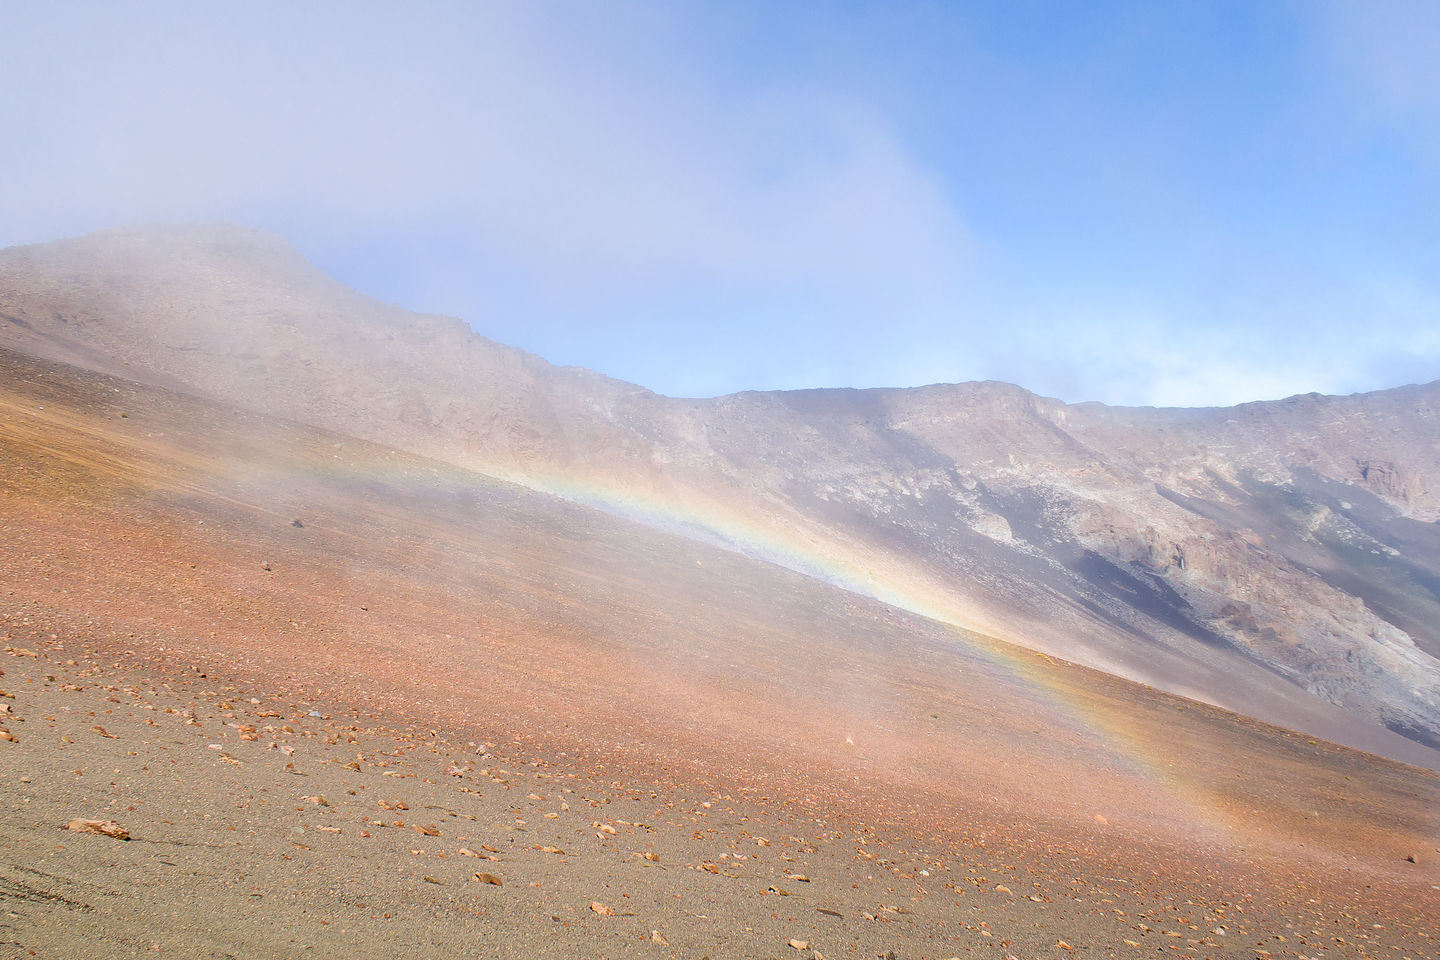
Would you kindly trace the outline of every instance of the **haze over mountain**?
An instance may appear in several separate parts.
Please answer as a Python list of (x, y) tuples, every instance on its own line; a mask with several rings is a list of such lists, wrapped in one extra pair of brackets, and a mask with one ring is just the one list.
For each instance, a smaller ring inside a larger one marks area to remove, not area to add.
[(1308, 396), (1222, 409), (1162, 409), (1069, 405), (999, 382), (888, 390), (820, 390), (675, 400), (580, 368), (563, 368), (476, 335), (464, 321), (412, 313), (362, 297), (323, 275), (273, 236), (222, 225), (122, 230), (0, 252), (0, 345), (410, 451), (742, 551), (926, 616), (1301, 730), (1433, 767), (1440, 761), (1440, 383), (1345, 397)]

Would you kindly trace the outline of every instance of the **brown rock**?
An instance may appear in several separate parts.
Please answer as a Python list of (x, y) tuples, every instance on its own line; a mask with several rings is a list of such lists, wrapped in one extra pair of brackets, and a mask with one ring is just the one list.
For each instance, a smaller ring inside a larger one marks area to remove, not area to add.
[(120, 840), (129, 840), (131, 835), (114, 820), (101, 820), (77, 818), (66, 824), (66, 829), (75, 832), (86, 832), (100, 834)]

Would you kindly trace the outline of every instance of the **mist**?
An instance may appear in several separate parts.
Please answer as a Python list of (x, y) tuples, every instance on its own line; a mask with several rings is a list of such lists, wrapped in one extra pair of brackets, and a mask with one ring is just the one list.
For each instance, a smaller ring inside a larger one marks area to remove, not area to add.
[[(1400, 5), (1360, 18), (1343, 7), (1281, 8), (1245, 19), (1108, 4), (1091, 24), (1033, 21), (1023, 12), (868, 7), (823, 11), (736, 6), (723, 13), (697, 5), (425, 4), (403, 13), (381, 4), (9, 5), (0, 24), (9, 41), (0, 118), (14, 145), (0, 160), (0, 246), (140, 223), (219, 220), (276, 231), (345, 284), (408, 308), (459, 316), (495, 340), (680, 397), (811, 386), (892, 386), (996, 378), (1067, 400), (1210, 406), (1312, 391), (1347, 393), (1440, 377), (1434, 195), (1440, 164), (1436, 72), (1423, 55), (1440, 26)], [(1045, 46), (1049, 29), (1075, 31), (1061, 52)]]

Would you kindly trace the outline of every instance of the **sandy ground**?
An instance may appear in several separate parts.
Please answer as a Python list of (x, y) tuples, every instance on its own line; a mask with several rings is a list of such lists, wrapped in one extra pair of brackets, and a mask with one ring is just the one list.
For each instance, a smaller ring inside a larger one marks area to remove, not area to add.
[[(1137, 956), (1157, 952), (1192, 956), (1433, 957), (1437, 944), (1435, 886), (1345, 869), (1314, 875), (1315, 863), (1279, 865), (1249, 875), (1221, 852), (1118, 843), (1091, 857), (1060, 837), (964, 841), (931, 825), (877, 826), (856, 812), (797, 802), (757, 802), (645, 783), (629, 773), (535, 756), (511, 743), (457, 739), (466, 732), (385, 727), (361, 713), (278, 701), (212, 677), (156, 675), (120, 660), (96, 659), (56, 641), (15, 650), (5, 659), (6, 725), (19, 740), (0, 744), (0, 943), (14, 957), (194, 956), (763, 957)], [(74, 818), (113, 819), (131, 834), (128, 841), (63, 829)]]

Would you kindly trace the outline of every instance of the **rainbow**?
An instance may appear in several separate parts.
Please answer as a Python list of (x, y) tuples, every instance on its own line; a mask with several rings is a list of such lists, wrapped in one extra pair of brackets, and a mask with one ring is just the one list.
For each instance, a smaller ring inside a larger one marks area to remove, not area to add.
[(656, 528), (720, 546), (820, 580), (854, 594), (867, 597), (949, 627), (953, 637), (989, 664), (1021, 681), (1054, 711), (1057, 725), (1080, 734), (1107, 753), (1117, 767), (1147, 783), (1213, 841), (1226, 844), (1235, 838), (1235, 825), (1218, 798), (1199, 784), (1182, 782), (1172, 762), (1137, 724), (1121, 711), (1082, 697), (1061, 681), (1055, 658), (1008, 637), (1006, 627), (964, 604), (942, 585), (911, 575), (884, 570), (861, 560), (866, 548), (831, 535), (825, 536), (797, 521), (781, 516), (764, 523), (729, 505), (709, 499), (697, 506), (667, 495), (645, 492), (632, 485), (609, 485), (596, 478), (533, 473), (497, 472), (492, 469), (479, 471), (520, 486)]
[[(510, 469), (457, 457), (448, 461), (470, 472), (768, 562), (951, 628), (951, 635), (989, 665), (1021, 682), (1051, 709), (1054, 726), (1081, 735), (1104, 752), (1119, 770), (1142, 780), (1211, 840), (1224, 844), (1235, 837), (1235, 828), (1216, 797), (1200, 784), (1184, 783), (1150, 736), (1120, 711), (1083, 697), (1063, 682), (1054, 657), (1010, 637), (1010, 627), (963, 603), (944, 584), (909, 571), (888, 569), (863, 560), (867, 548), (828, 531), (822, 533), (780, 509), (764, 521), (720, 500), (661, 490), (647, 490), (628, 480), (608, 482), (596, 476)], [(414, 475), (391, 464), (369, 463), (367, 469), (348, 457), (337, 462), (319, 459), (310, 466), (317, 473), (362, 474), (368, 479), (412, 480)]]

